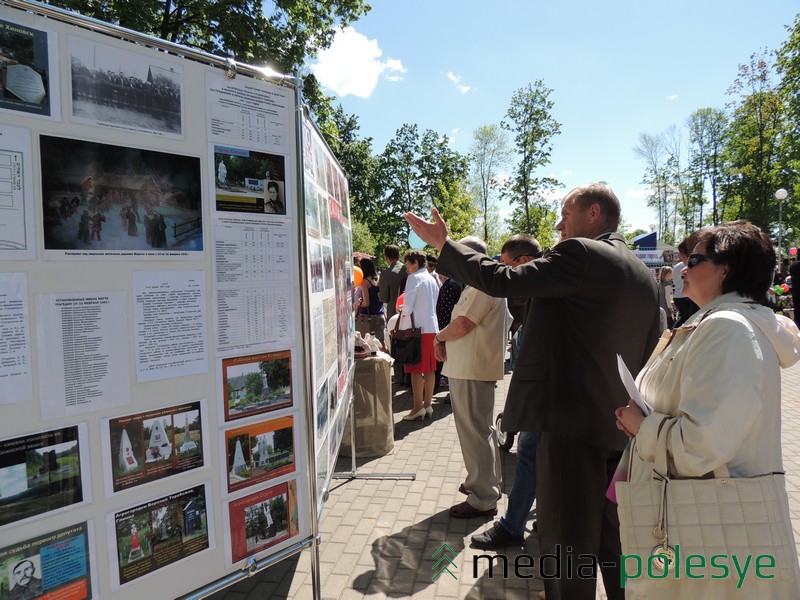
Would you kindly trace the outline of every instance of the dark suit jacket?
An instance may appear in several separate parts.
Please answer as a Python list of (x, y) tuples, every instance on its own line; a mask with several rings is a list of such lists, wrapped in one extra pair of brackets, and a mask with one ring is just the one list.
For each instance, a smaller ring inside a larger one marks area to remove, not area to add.
[(402, 281), (407, 278), (407, 274), (405, 266), (402, 262), (397, 261), (392, 266), (382, 270), (379, 279), (379, 300), (387, 305), (387, 322), (396, 312), (396, 302), (399, 295), (399, 291)]
[(616, 357), (620, 353), (634, 377), (645, 364), (657, 341), (659, 324), (658, 291), (654, 278), (644, 264), (635, 257), (620, 234), (606, 233), (595, 239), (573, 238), (561, 242), (545, 256), (514, 268), (498, 263), (455, 242), (448, 241), (439, 256), (439, 266), (457, 279), (497, 297), (531, 297), (531, 304), (527, 316), (522, 342), (503, 413), (504, 428), (509, 431), (549, 431), (595, 446), (612, 449), (623, 449), (627, 439), (615, 426), (614, 408), (627, 404), (629, 398), (619, 378)]

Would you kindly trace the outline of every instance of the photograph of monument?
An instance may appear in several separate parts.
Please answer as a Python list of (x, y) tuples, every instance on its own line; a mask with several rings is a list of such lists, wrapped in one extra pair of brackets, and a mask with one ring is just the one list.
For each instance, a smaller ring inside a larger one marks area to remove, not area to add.
[(294, 417), (286, 416), (225, 431), (225, 440), (227, 451), (227, 469), (228, 492), (232, 492), (270, 480), (294, 471), (296, 467), (296, 458), (294, 434)]
[(226, 421), (244, 418), (289, 407), (293, 405), (292, 384), (291, 350), (227, 358), (222, 360), (222, 383), (225, 396), (224, 411)]
[(51, 91), (49, 55), (51, 51), (48, 44), (48, 33), (5, 20), (0, 20), (0, 109), (8, 109), (38, 115), (51, 116), (51, 104), (58, 99), (58, 95), (54, 98)]

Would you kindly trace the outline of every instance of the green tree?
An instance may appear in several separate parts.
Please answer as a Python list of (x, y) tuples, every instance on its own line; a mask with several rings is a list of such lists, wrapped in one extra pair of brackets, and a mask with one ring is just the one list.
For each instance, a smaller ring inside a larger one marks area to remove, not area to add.
[(528, 233), (537, 239), (543, 247), (552, 246), (556, 239), (555, 226), (558, 220), (558, 215), (554, 202), (546, 200), (542, 197), (536, 197), (530, 204), (530, 209), (526, 215), (520, 206), (515, 207), (506, 222), (510, 233)]
[(293, 434), (292, 427), (285, 428), (275, 431), (273, 440), (273, 444), (275, 452), (280, 452), (294, 449), (293, 448)]
[(351, 219), (351, 228), (353, 244), (353, 250), (361, 252), (375, 256), (378, 243), (376, 237), (372, 235), (368, 226), (357, 219), (353, 216)]
[(261, 375), (256, 372), (251, 372), (247, 374), (245, 381), (245, 386), (248, 392), (248, 395), (256, 396), (260, 396), (264, 387), (264, 382)]
[(370, 10), (370, 6), (363, 0), (329, 0), (325, 2), (309, 0), (109, 0), (100, 3), (93, 0), (54, 0), (51, 4), (139, 32), (218, 55), (235, 57), (239, 61), (258, 64), (266, 63), (283, 72), (292, 72), (302, 65), (307, 56), (313, 56), (320, 50), (330, 46), (337, 27), (351, 24)]
[(449, 200), (455, 182), (465, 182), (468, 169), (466, 158), (448, 147), (447, 139), (428, 129), (420, 137), (417, 125), (405, 124), (400, 127), (379, 158), (378, 178), (382, 183), (383, 193), (375, 203), (375, 211), (381, 217), (370, 230), (383, 243), (397, 243), (402, 246), (408, 238), (409, 228), (402, 215), (410, 210), (420, 214), (428, 214), (432, 205), (444, 209), (444, 202)]
[(493, 206), (491, 196), (497, 185), (497, 177), (501, 168), (507, 163), (511, 155), (511, 151), (505, 131), (494, 124), (479, 126), (473, 133), (473, 140), (470, 150), (470, 157), (472, 176), (476, 190), (475, 195), (481, 211), (483, 220), (483, 239), (491, 246), (493, 237), (490, 235), (492, 215), (491, 210)]
[(476, 220), (480, 212), (472, 196), (468, 191), (462, 180), (453, 180), (448, 183), (438, 182), (437, 194), (439, 210), (443, 218), (448, 224), (451, 237), (457, 239), (476, 233), (475, 228)]
[(276, 359), (278, 360), (263, 361), (259, 363), (259, 369), (267, 378), (267, 383), (271, 389), (289, 386), (291, 375), (289, 359)]
[[(800, 223), (800, 12), (792, 25), (786, 27), (789, 36), (777, 53), (776, 68), (781, 77), (779, 92), (784, 105), (785, 124), (781, 144), (778, 184), (791, 193), (783, 205), (783, 217), (786, 223)], [(795, 245), (797, 227), (787, 235), (784, 231), (787, 246)]]
[(724, 148), (728, 119), (723, 110), (707, 107), (694, 111), (690, 116), (686, 124), (689, 130), (691, 172), (695, 180), (699, 179), (702, 192), (705, 193), (705, 183), (708, 182), (711, 195), (712, 224), (716, 225), (719, 221), (718, 203), (719, 183), (722, 171), (722, 152)]
[(514, 92), (505, 120), (501, 121), (501, 127), (512, 134), (515, 149), (519, 159), (512, 178), (504, 191), (504, 195), (513, 202), (521, 204), (525, 228), (519, 232), (534, 234), (534, 226), (531, 217), (548, 208), (547, 203), (537, 205), (539, 210), (532, 210), (531, 204), (546, 197), (545, 190), (561, 187), (559, 183), (552, 178), (535, 176), (536, 170), (549, 164), (552, 147), (552, 138), (560, 133), (561, 125), (550, 115), (555, 103), (550, 98), (552, 90), (546, 87), (541, 79)]
[(730, 125), (726, 155), (731, 173), (728, 192), (732, 197), (725, 218), (744, 218), (767, 230), (778, 221), (778, 202), (772, 197), (780, 181), (778, 153), (781, 134), (784, 128), (783, 106), (773, 81), (773, 53), (763, 50), (751, 55), (749, 63), (740, 65), (737, 78), (727, 92), (733, 99), (730, 106), (734, 114)]

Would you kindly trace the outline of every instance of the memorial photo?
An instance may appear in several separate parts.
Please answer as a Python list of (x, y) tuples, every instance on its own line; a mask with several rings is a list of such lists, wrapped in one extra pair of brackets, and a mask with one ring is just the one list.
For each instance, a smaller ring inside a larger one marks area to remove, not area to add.
[(51, 116), (51, 104), (53, 100), (50, 89), (49, 54), (52, 50), (48, 46), (48, 33), (0, 19), (0, 108), (13, 110), (38, 115)]
[(199, 158), (72, 139), (41, 135), (40, 139), (42, 178), (44, 251), (82, 251), (77, 254), (95, 254), (103, 256), (110, 254), (149, 256), (171, 251), (199, 252), (203, 250), (203, 228)]
[(227, 471), (228, 493), (270, 480), (294, 471), (296, 458), (294, 435), (294, 420), (291, 415), (240, 427), (225, 432), (225, 442), (227, 450)]
[(287, 351), (251, 355), (222, 359), (222, 383), (225, 396), (225, 421), (243, 418), (292, 406), (293, 402), (292, 387), (291, 352)]
[(251, 150), (221, 146), (214, 146), (214, 162), (213, 167), (216, 211), (220, 212), (262, 214), (286, 214), (286, 205), (284, 184), (285, 176), (285, 159), (281, 156)]
[(152, 55), (152, 50), (130, 51), (104, 44), (100, 44), (75, 36), (69, 36), (71, 79), (72, 120), (92, 125), (109, 126), (131, 131), (161, 135), (182, 136), (183, 128), (182, 98), (183, 94), (183, 68), (178, 64), (160, 60)]
[(289, 481), (230, 502), (228, 507), (229, 515), (232, 554), (231, 559), (233, 563), (271, 547), (298, 534), (299, 528), (297, 506), (296, 480)]

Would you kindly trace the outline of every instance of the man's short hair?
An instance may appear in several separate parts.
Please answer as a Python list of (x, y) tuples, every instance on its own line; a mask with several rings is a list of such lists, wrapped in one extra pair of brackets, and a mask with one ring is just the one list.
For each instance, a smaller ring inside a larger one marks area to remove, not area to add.
[(432, 263), (437, 263), (438, 261), (438, 257), (434, 254), (427, 254), (426, 257), (427, 262), (429, 263), (434, 262)]
[(603, 183), (594, 183), (575, 188), (568, 193), (564, 200), (571, 200), (580, 206), (582, 210), (586, 210), (593, 204), (599, 204), (602, 214), (610, 231), (616, 231), (619, 225), (621, 216), (621, 209), (619, 200), (611, 188), (607, 185)]
[(679, 243), (678, 247), (678, 251), (683, 254), (687, 256), (690, 254), (699, 241), (701, 230), (699, 230), (692, 233), (687, 236)]
[(277, 192), (279, 191), (279, 187), (277, 182), (273, 181), (269, 181), (267, 184), (267, 188), (268, 190), (274, 188), (276, 191)]
[(413, 264), (415, 263), (420, 268), (425, 267), (426, 262), (426, 258), (424, 253), (419, 250), (409, 250), (404, 256), (403, 263), (409, 262)]
[(392, 261), (398, 261), (400, 256), (400, 251), (397, 245), (390, 244), (390, 245), (385, 246), (384, 253), (385, 258)]
[(488, 255), (488, 249), (487, 245), (484, 241), (479, 238), (475, 236), (467, 236), (458, 241), (464, 245), (465, 245), (475, 251), (483, 254)]
[(541, 247), (538, 241), (532, 236), (528, 234), (515, 234), (506, 240), (501, 249), (501, 255), (506, 253), (509, 257), (530, 256), (536, 258), (540, 257), (542, 253)]

